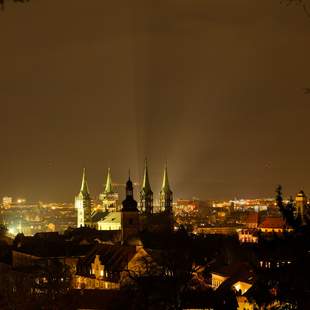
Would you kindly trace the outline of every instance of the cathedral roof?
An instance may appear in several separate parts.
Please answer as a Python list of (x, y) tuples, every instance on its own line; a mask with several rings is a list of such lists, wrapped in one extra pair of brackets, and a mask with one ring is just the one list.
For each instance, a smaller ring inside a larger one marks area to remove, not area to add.
[(121, 223), (121, 212), (107, 212), (107, 214), (102, 218), (100, 220), (101, 223)]
[(92, 217), (92, 222), (96, 223), (97, 222), (102, 220), (110, 213), (106, 211), (97, 211), (95, 212), (91, 215)]

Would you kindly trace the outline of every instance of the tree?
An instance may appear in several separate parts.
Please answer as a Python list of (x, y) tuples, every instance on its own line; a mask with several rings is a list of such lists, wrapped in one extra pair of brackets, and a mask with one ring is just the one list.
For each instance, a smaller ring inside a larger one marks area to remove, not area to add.
[[(201, 268), (195, 262), (194, 257), (194, 253), (192, 245), (193, 241), (184, 229), (181, 229), (177, 232), (171, 233), (166, 232), (159, 235), (150, 233), (144, 233), (144, 239), (161, 240), (160, 246), (146, 247), (153, 250), (146, 250), (148, 255), (140, 258), (138, 266), (135, 270), (131, 269), (125, 270), (125, 274), (128, 278), (124, 277), (124, 281), (122, 283), (122, 287), (126, 290), (132, 292), (134, 309), (182, 309), (184, 303), (188, 295), (192, 292), (200, 292), (201, 289), (205, 291), (197, 272)], [(150, 240), (145, 243), (151, 243)]]
[(306, 15), (310, 18), (310, 12), (309, 5), (310, 5), (307, 0), (282, 0), (281, 2), (287, 5), (287, 6), (296, 5), (301, 6), (303, 9)]
[(289, 198), (291, 199), (287, 202), (289, 203), (284, 204), (282, 194), (282, 189), (281, 185), (279, 185), (276, 190), (276, 202), (280, 212), (281, 212), (283, 218), (288, 225), (294, 228), (298, 228), (300, 225), (300, 223), (298, 219), (296, 219), (294, 214), (295, 212), (295, 207), (294, 202), (292, 197)]
[(276, 189), (276, 202), (279, 209), (282, 214), (283, 214), (284, 207), (283, 202), (282, 191), (282, 187), (283, 186), (279, 185), (278, 186)]
[[(3, 11), (5, 4), (6, 3), (10, 0), (0, 0), (0, 6)], [(13, 2), (17, 2), (24, 3), (30, 1), (28, 0), (12, 0)]]
[(6, 226), (4, 224), (0, 224), (0, 237), (5, 236), (8, 230)]

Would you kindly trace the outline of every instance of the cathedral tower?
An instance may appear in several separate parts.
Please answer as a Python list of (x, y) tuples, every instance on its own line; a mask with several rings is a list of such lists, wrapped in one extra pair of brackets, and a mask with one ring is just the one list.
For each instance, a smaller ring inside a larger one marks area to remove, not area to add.
[(77, 210), (77, 227), (86, 226), (90, 226), (91, 224), (91, 204), (92, 204), (87, 183), (86, 176), (86, 172), (84, 167), (83, 172), (83, 174), (81, 187), (80, 191), (76, 197), (75, 198), (75, 207)]
[(104, 210), (107, 211), (117, 211), (116, 208), (117, 208), (118, 194), (114, 192), (112, 184), (111, 170), (108, 168), (107, 178), (103, 192), (99, 195), (99, 200), (100, 200)]
[(147, 214), (152, 214), (153, 212), (153, 192), (152, 192), (149, 180), (148, 173), (147, 161), (145, 158), (145, 164), (144, 171), (143, 182), (142, 187), (140, 193), (140, 211)]
[(172, 206), (173, 200), (173, 193), (170, 188), (168, 177), (167, 164), (166, 164), (164, 172), (164, 174), (162, 186), (160, 193), (160, 207), (161, 211), (168, 212), (166, 213), (172, 214), (173, 212)]
[(121, 220), (122, 238), (122, 242), (126, 242), (132, 238), (137, 237), (139, 233), (139, 226), (140, 228), (139, 219), (139, 211), (137, 207), (137, 203), (134, 199), (133, 194), (133, 184), (129, 177), (129, 178), (126, 184), (126, 197), (125, 199), (122, 203), (123, 206), (121, 212)]

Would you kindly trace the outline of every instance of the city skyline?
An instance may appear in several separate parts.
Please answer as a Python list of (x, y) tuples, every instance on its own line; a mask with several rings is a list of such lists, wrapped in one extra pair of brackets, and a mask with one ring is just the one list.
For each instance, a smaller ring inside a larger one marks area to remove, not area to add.
[(34, 201), (73, 201), (79, 188), (82, 168), (87, 168), (91, 193), (96, 195), (100, 192), (105, 180), (106, 168), (111, 167), (115, 182), (124, 183), (130, 167), (134, 181), (141, 182), (143, 173), (143, 159), (148, 157), (150, 177), (154, 193), (159, 193), (164, 162), (168, 160), (171, 184), (176, 197), (210, 199), (224, 199), (238, 197), (273, 197), (276, 185), (282, 184), (285, 195), (295, 195), (301, 188), (310, 193), (309, 172), (310, 168), (309, 147), (306, 142), (310, 132), (308, 121), (310, 97), (304, 94), (303, 88), (309, 87), (309, 21), (300, 8), (282, 6), (277, 3), (230, 1), (214, 2), (160, 1), (155, 5), (147, 1), (104, 3), (94, 0), (89, 8), (80, 0), (73, 4), (47, 0), (42, 3), (31, 2), (24, 5), (9, 4), (0, 16), (1, 55), (0, 96), (2, 119), (0, 125), (3, 141), (1, 155), (0, 196), (26, 197)]
[(164, 0), (66, 1), (0, 0), (0, 117), (1, 152), (0, 157), (0, 309), (103, 309), (107, 310), (228, 309), (310, 309), (310, 147), (308, 142), (310, 106), (310, 0), (247, 1), (241, 0)]
[[(86, 181), (87, 189), (93, 202), (101, 203), (101, 197), (106, 190), (107, 186), (111, 188), (112, 192), (118, 196), (121, 201), (125, 196), (125, 191), (126, 183), (119, 182), (114, 179), (113, 173), (109, 167), (106, 172), (106, 180), (100, 185), (100, 189), (96, 192), (92, 191), (92, 189), (89, 185), (89, 181), (87, 169), (83, 167), (80, 177), (80, 183), (78, 188), (83, 187), (84, 177)], [(245, 196), (236, 195), (233, 197), (223, 197), (219, 198), (209, 197), (199, 197), (194, 194), (190, 196), (179, 196), (175, 197), (176, 201), (188, 200), (207, 201), (241, 201), (261, 199), (274, 200), (276, 191), (281, 184), (277, 184), (270, 196), (258, 195), (259, 196), (243, 195)], [(28, 197), (21, 195), (14, 196), (6, 194), (1, 197), (5, 200), (9, 199), (14, 204), (31, 204), (39, 202), (40, 203), (68, 203), (74, 205), (74, 198), (72, 199), (59, 201), (55, 200), (47, 200), (43, 201), (39, 199), (29, 200)], [(163, 187), (167, 167), (167, 162), (163, 168), (163, 172), (159, 184), (153, 184), (151, 181), (149, 185), (153, 190), (155, 187), (154, 200), (154, 204), (158, 207), (160, 198), (160, 193)], [(134, 194), (140, 198), (140, 194), (144, 187), (145, 177), (145, 171), (142, 177), (136, 180), (132, 177), (132, 173), (129, 168), (127, 172), (127, 179), (129, 177), (133, 182), (133, 186)], [(284, 192), (284, 198), (287, 200), (305, 189), (301, 186), (300, 189), (293, 193)], [(111, 179), (111, 174), (113, 177), (113, 182)], [(79, 191), (77, 188), (76, 193)]]

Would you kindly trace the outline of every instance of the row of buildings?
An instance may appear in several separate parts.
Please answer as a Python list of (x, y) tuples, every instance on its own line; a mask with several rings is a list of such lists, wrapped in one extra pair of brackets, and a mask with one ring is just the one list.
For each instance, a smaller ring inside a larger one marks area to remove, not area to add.
[[(179, 273), (190, 272), (192, 286), (197, 283), (207, 291), (213, 308), (217, 308), (214, 302), (218, 295), (221, 302), (227, 302), (226, 298), (232, 289), (237, 299), (239, 309), (254, 309), (257, 305), (251, 300), (257, 289), (261, 289), (260, 277), (266, 273), (279, 272), (284, 274), (297, 264), (295, 251), (289, 249), (297, 242), (292, 239), (287, 247), (286, 240), (275, 239), (274, 243), (254, 243), (249, 247), (242, 242), (238, 243), (234, 237), (217, 235), (204, 237), (192, 235), (183, 237), (182, 232), (173, 232), (172, 192), (168, 180), (167, 167), (165, 171), (163, 191), (163, 210), (157, 213), (146, 211), (141, 201), (141, 197), (148, 200), (144, 206), (152, 205), (151, 195), (144, 195), (151, 191), (146, 164), (144, 176), (143, 186), (140, 195), (140, 204), (134, 198), (133, 184), (129, 176), (126, 186), (125, 198), (119, 211), (95, 210), (92, 205), (88, 189), (85, 173), (84, 172), (80, 195), (83, 199), (77, 210), (82, 209), (83, 225), (76, 229), (69, 230), (63, 235), (56, 233), (38, 233), (33, 237), (17, 236), (11, 248), (11, 264), (0, 265), (10, 277), (9, 283), (13, 283), (13, 291), (17, 291), (20, 277), (32, 279), (30, 288), (43, 295), (47, 289), (47, 284), (58, 269), (57, 264), (53, 267), (56, 260), (70, 269), (69, 286), (77, 291), (102, 291), (116, 291), (121, 292), (123, 287), (136, 285), (138, 279), (150, 279), (153, 286), (157, 278), (161, 285), (164, 280), (176, 280)], [(278, 220), (270, 221), (280, 217), (267, 215), (262, 217), (256, 212), (247, 212), (244, 222), (246, 230), (253, 231), (262, 228), (263, 223), (277, 224)], [(94, 219), (100, 212), (107, 212), (111, 220), (115, 214), (119, 215), (119, 226), (110, 229), (98, 230), (98, 223)], [(307, 199), (303, 193), (299, 193), (296, 202), (296, 217), (303, 210), (307, 210)], [(199, 255), (195, 259), (186, 261), (188, 252), (192, 246)], [(278, 232), (274, 228), (262, 232), (267, 233), (274, 232), (281, 233), (289, 227), (282, 226)], [(277, 296), (279, 288), (273, 284), (267, 289)], [(66, 275), (62, 270), (58, 275), (60, 285), (65, 279)], [(307, 249), (296, 247), (308, 258)], [(157, 230), (151, 237), (146, 230)], [(176, 242), (178, 233), (181, 241)], [(159, 234), (164, 231), (170, 233)], [(84, 217), (89, 214), (89, 218)]]
[[(38, 233), (31, 237), (27, 237), (22, 234), (17, 235), (12, 248), (11, 269), (6, 271), (13, 277), (25, 275), (36, 282), (44, 284), (48, 275), (43, 273), (56, 261), (68, 266), (71, 280), (69, 286), (76, 289), (99, 289), (118, 290), (121, 284), (130, 280), (130, 273), (137, 273), (141, 275), (146, 272), (145, 262), (154, 262), (154, 258), (143, 245), (140, 236), (141, 230), (145, 227), (151, 228), (155, 221), (159, 225), (161, 232), (171, 233), (173, 229), (172, 194), (168, 181), (167, 166), (165, 169), (163, 185), (161, 193), (164, 209), (158, 213), (152, 213), (151, 209), (152, 205), (151, 189), (148, 178), (147, 166), (146, 165), (142, 191), (146, 196), (144, 200), (144, 208), (138, 208), (138, 204), (134, 197), (133, 184), (130, 177), (126, 183), (125, 198), (122, 202), (122, 207), (120, 211), (108, 213), (113, 214), (118, 213), (120, 217), (120, 229), (98, 230), (93, 219), (98, 211), (91, 212), (91, 202), (84, 170), (81, 190), (76, 200), (78, 212), (80, 212), (79, 220), (81, 224), (78, 229), (70, 229), (62, 235), (56, 232), (44, 233)], [(38, 276), (35, 270), (40, 271)], [(41, 294), (42, 289), (38, 290)], [(0, 264), (1, 269), (4, 266)]]

